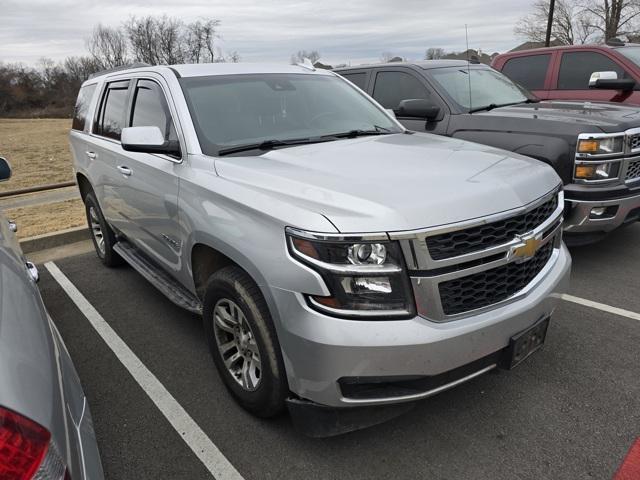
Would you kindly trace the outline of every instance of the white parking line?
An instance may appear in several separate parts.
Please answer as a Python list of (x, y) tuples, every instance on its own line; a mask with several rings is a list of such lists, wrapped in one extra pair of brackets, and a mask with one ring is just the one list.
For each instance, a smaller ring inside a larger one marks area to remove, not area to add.
[(611, 306), (601, 303), (566, 294), (561, 294), (560, 298), (566, 301), (578, 304), (600, 310), (605, 312), (610, 313), (621, 316), (631, 319), (640, 321), (640, 313), (635, 312)]
[(242, 480), (243, 478), (239, 473), (177, 401), (145, 365), (140, 360), (75, 286), (60, 270), (53, 262), (49, 262), (44, 265), (54, 278), (84, 315), (96, 331), (170, 423), (213, 476), (218, 480)]

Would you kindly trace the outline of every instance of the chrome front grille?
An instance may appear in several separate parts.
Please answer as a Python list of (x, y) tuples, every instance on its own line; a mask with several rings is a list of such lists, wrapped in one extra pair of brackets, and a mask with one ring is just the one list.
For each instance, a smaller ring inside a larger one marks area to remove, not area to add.
[(630, 181), (640, 179), (640, 160), (638, 160), (631, 163), (629, 163), (627, 170), (626, 177), (626, 181)]
[(631, 135), (629, 138), (629, 145), (631, 150), (633, 150), (640, 149), (640, 135)]
[(512, 240), (517, 235), (531, 231), (546, 220), (556, 209), (558, 205), (558, 197), (554, 195), (551, 199), (530, 211), (505, 219), (479, 226), (432, 236), (426, 238), (427, 247), (432, 259), (437, 260), (458, 256), (493, 247)]
[(522, 208), (476, 220), (414, 232), (393, 233), (389, 237), (400, 241), (409, 271), (419, 314), (432, 321), (443, 322), (463, 318), (473, 312), (490, 310), (524, 295), (536, 284), (535, 279), (552, 266), (559, 253), (564, 203), (563, 192), (556, 190)]

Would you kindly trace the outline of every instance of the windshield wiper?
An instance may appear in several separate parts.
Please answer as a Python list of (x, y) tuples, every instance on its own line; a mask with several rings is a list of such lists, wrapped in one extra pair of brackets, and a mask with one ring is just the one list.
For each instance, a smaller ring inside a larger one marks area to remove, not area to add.
[(320, 138), (302, 138), (298, 139), (283, 140), (275, 139), (266, 140), (258, 143), (240, 145), (222, 148), (217, 153), (218, 156), (222, 156), (234, 153), (253, 150), (270, 150), (276, 147), (302, 145), (307, 144), (318, 143), (328, 141), (328, 139)]
[(492, 103), (488, 105), (485, 106), (472, 109), (469, 110), (468, 113), (472, 113), (482, 111), (488, 111), (492, 110), (496, 108), (504, 107), (508, 106), (517, 105), (521, 103), (530, 103), (526, 101), (522, 101), (524, 102), (514, 102), (502, 104), (498, 104)]
[(344, 132), (340, 132), (326, 135), (324, 135), (320, 138), (355, 138), (360, 136), (381, 135), (393, 133), (390, 129), (374, 125), (374, 129), (364, 130), (366, 129), (356, 129)]

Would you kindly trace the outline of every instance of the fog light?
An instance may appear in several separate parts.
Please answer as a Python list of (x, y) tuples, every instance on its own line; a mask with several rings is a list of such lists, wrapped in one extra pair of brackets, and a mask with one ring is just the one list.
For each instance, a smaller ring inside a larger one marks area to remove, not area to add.
[(592, 207), (591, 214), (593, 216), (602, 216), (606, 211), (606, 207), (594, 207), (593, 209)]

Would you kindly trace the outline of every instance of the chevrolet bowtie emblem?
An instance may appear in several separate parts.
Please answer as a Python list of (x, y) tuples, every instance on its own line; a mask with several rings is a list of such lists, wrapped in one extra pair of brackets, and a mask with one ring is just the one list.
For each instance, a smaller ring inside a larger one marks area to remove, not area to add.
[(529, 259), (535, 255), (539, 248), (542, 242), (542, 238), (537, 238), (531, 235), (526, 236), (522, 236), (521, 238), (522, 243), (513, 247), (511, 251), (511, 257), (514, 258), (525, 260)]

